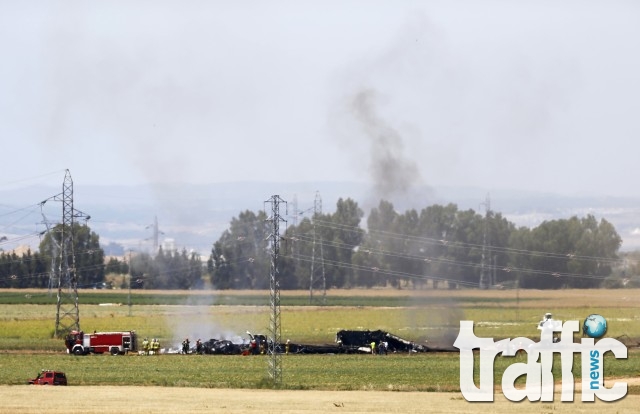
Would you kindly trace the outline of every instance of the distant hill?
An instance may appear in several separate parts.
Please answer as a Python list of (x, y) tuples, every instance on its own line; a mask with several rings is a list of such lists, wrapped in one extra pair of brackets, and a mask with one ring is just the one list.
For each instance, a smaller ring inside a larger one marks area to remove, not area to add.
[[(317, 191), (321, 195), (323, 212), (332, 212), (339, 198), (354, 198), (366, 213), (380, 201), (366, 184), (349, 182), (289, 183), (236, 182), (201, 185), (184, 184), (93, 186), (74, 185), (74, 207), (91, 216), (88, 224), (100, 237), (102, 246), (116, 251), (106, 253), (117, 254), (119, 249), (149, 250), (153, 244), (153, 223), (157, 216), (160, 244), (164, 241), (181, 250), (196, 251), (207, 256), (213, 243), (227, 227), (230, 220), (244, 210), (258, 211), (264, 208), (264, 201), (276, 193), (288, 202), (288, 224), (311, 215)], [(500, 213), (518, 226), (535, 227), (544, 221), (593, 214), (598, 220), (603, 218), (612, 223), (623, 239), (623, 250), (640, 249), (640, 199), (627, 198), (578, 197), (515, 191), (493, 191), (490, 195), (490, 205), (492, 210)], [(37, 247), (39, 240), (37, 233), (45, 231), (43, 212), (50, 223), (61, 221), (62, 205), (53, 197), (62, 192), (60, 188), (33, 186), (0, 191), (0, 238), (7, 237), (6, 241), (0, 242), (0, 248), (6, 251), (25, 244)], [(460, 208), (484, 212), (487, 191), (479, 188), (422, 187), (397, 200), (390, 199), (401, 213), (408, 208), (421, 209), (430, 205), (454, 203)], [(42, 208), (38, 204), (48, 199)]]

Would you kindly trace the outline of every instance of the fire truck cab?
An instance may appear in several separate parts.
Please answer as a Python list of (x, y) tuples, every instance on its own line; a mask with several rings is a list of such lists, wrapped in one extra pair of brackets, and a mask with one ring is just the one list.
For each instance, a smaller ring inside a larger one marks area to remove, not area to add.
[(66, 341), (67, 352), (76, 355), (85, 355), (89, 353), (101, 354), (107, 352), (113, 355), (125, 354), (130, 351), (137, 352), (137, 337), (135, 331), (109, 332), (101, 332), (85, 333), (81, 331), (73, 331), (66, 337)]

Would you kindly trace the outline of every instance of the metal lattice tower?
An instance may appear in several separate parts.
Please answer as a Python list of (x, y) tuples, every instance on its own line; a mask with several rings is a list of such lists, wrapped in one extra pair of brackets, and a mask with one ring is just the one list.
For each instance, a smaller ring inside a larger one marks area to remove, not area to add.
[(280, 233), (279, 229), (281, 221), (287, 223), (280, 214), (280, 204), (287, 204), (284, 200), (277, 195), (273, 195), (265, 204), (270, 204), (271, 216), (266, 220), (272, 224), (271, 233), (269, 236), (269, 243), (271, 251), (270, 280), (270, 319), (268, 349), (269, 361), (268, 372), (274, 386), (279, 385), (282, 381), (282, 372), (281, 332), (280, 297), (280, 285), (278, 264), (280, 243)]
[(155, 255), (158, 253), (159, 249), (159, 236), (160, 234), (164, 235), (165, 234), (161, 231), (159, 229), (157, 216), (154, 216), (154, 223), (146, 227), (146, 229), (152, 228), (153, 233), (151, 238), (153, 243), (153, 249), (152, 254)]
[(487, 280), (491, 277), (487, 275), (486, 264), (486, 248), (488, 241), (489, 222), (490, 214), (490, 199), (488, 194), (486, 200), (484, 204), (485, 208), (485, 216), (484, 220), (483, 241), (482, 248), (481, 265), (481, 269), (479, 285), (480, 289), (486, 289), (490, 287), (490, 282)]
[(61, 238), (60, 247), (60, 258), (59, 267), (57, 305), (55, 332), (55, 337), (58, 338), (67, 334), (73, 330), (80, 330), (77, 285), (74, 248), (74, 219), (76, 215), (73, 206), (73, 182), (69, 170), (66, 170), (65, 178), (63, 184), (63, 190), (60, 196), (63, 205)]
[(293, 197), (291, 204), (292, 204), (292, 217), (291, 215), (292, 220), (292, 224), (294, 228), (296, 228), (298, 224), (298, 216), (300, 213), (298, 209), (298, 205), (297, 196), (298, 195), (294, 194)]
[[(314, 203), (313, 232), (312, 254), (310, 274), (310, 279), (309, 296), (310, 304), (314, 303), (315, 290), (321, 295), (319, 301), (322, 305), (326, 304), (326, 284), (322, 238), (318, 234), (316, 228), (315, 221), (322, 213), (322, 200), (319, 192), (316, 192)], [(319, 245), (319, 257), (317, 257), (316, 246)]]

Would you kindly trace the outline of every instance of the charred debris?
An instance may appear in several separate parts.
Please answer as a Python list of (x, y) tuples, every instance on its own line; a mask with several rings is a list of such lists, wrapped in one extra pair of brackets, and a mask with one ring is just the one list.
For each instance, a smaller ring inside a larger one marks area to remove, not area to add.
[[(275, 348), (277, 352), (293, 354), (352, 354), (421, 353), (435, 351), (447, 351), (451, 349), (436, 349), (404, 339), (390, 333), (380, 330), (341, 330), (336, 335), (336, 343), (319, 345), (313, 344), (303, 344), (292, 342), (288, 340)], [(269, 341), (266, 335), (247, 333), (250, 339), (248, 343), (235, 343), (229, 340), (219, 339), (210, 339), (190, 349), (191, 353), (228, 355), (258, 355), (267, 353)]]

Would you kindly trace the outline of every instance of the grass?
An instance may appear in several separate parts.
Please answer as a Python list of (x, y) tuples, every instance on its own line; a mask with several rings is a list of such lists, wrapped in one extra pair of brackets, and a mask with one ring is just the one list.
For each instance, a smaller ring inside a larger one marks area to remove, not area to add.
[[(284, 305), (288, 299), (302, 300), (302, 292), (283, 292), (282, 321), (282, 337), (301, 343), (332, 343), (339, 329), (382, 329), (417, 342), (429, 341), (428, 345), (451, 344), (457, 335), (460, 320), (474, 320), (476, 336), (499, 339), (523, 336), (538, 340), (537, 324), (544, 312), (551, 311), (557, 319), (582, 321), (589, 313), (602, 313), (609, 321), (608, 337), (619, 338), (629, 345), (637, 345), (640, 337), (640, 318), (636, 301), (632, 300), (640, 291), (602, 290), (542, 292), (538, 291), (519, 291), (517, 298), (514, 291), (413, 291), (409, 297), (406, 291), (365, 291), (333, 291), (334, 300), (346, 305), (319, 306)], [(48, 297), (45, 291), (0, 291), (0, 384), (19, 385), (44, 368), (65, 370), (72, 385), (125, 385), (227, 388), (258, 388), (269, 386), (266, 357), (161, 355), (156, 357), (91, 355), (86, 357), (76, 357), (65, 354), (62, 340), (53, 338), (56, 306), (52, 303), (32, 303), (33, 298)], [(206, 340), (210, 338), (247, 339), (246, 331), (265, 332), (269, 324), (268, 306), (254, 304), (264, 299), (264, 292), (225, 292), (228, 301), (237, 301), (236, 305), (210, 305), (212, 292), (135, 292), (132, 296), (133, 307), (112, 305), (126, 302), (126, 292), (81, 292), (80, 326), (87, 331), (136, 330), (141, 337), (158, 337), (163, 347), (177, 346), (185, 336)], [(283, 387), (289, 389), (350, 390), (454, 391), (459, 389), (459, 357), (457, 353), (429, 353), (424, 354), (375, 357), (368, 355), (290, 355), (283, 358)], [(640, 371), (640, 350), (631, 347), (628, 360), (607, 359), (605, 370), (606, 377), (636, 377)], [(495, 363), (495, 381), (499, 384), (502, 370), (518, 359), (497, 357)], [(580, 360), (576, 357), (574, 374), (580, 376)], [(630, 393), (640, 394), (638, 387), (630, 386)]]
[[(271, 386), (267, 378), (267, 357), (173, 355), (112, 357), (107, 355), (92, 355), (84, 357), (61, 355), (35, 354), (26, 358), (22, 355), (10, 354), (0, 354), (0, 366), (6, 374), (0, 380), (0, 384), (24, 384), (25, 380), (45, 367), (65, 371), (72, 385), (128, 385), (221, 388), (259, 388)], [(434, 373), (454, 363), (453, 355), (397, 355), (385, 357), (366, 355), (293, 355), (283, 356), (283, 377), (284, 389), (322, 389), (345, 390), (371, 389), (424, 390), (431, 389), (454, 390), (457, 376), (456, 370), (452, 370), (449, 376), (438, 375), (434, 379)]]
[[(66, 371), (70, 385), (118, 385), (223, 388), (259, 388), (272, 387), (267, 375), (268, 356), (203, 356), (195, 355), (125, 356), (93, 355), (77, 357), (71, 355), (33, 354), (27, 355), (11, 353), (0, 355), (0, 365), (3, 375), (0, 379), (0, 385), (22, 385), (42, 368)], [(296, 390), (370, 390), (405, 391), (435, 391), (448, 392), (459, 391), (459, 356), (455, 353), (422, 354), (377, 356), (365, 355), (287, 355), (282, 358), (283, 376), (282, 388)], [(639, 350), (630, 350), (629, 360), (607, 359), (605, 363), (605, 376), (625, 377), (636, 376), (639, 368), (638, 358), (640, 354)], [(496, 357), (494, 380), (499, 386), (505, 368), (514, 362), (526, 362), (525, 355), (512, 358)], [(580, 379), (580, 358), (576, 355), (574, 363), (574, 377)], [(554, 364), (554, 377), (558, 380), (561, 376), (559, 360)], [(639, 389), (631, 387), (631, 393), (640, 393)]]
[[(205, 291), (191, 291), (187, 292), (165, 291), (151, 291), (133, 290), (130, 296), (127, 290), (80, 290), (81, 303), (87, 305), (96, 305), (104, 303), (127, 305), (131, 302), (133, 306), (154, 305), (231, 306), (241, 305), (248, 306), (260, 306), (269, 303), (269, 291), (263, 291)], [(425, 301), (423, 295), (416, 295), (416, 291), (398, 291), (394, 295), (381, 294), (371, 294), (380, 291), (354, 290), (351, 295), (335, 295), (329, 294), (325, 299), (323, 304), (327, 306), (370, 306), (401, 307), (419, 305)], [(5, 289), (0, 291), (0, 304), (9, 304), (18, 305), (29, 304), (44, 305), (56, 303), (56, 292), (49, 293), (41, 290), (15, 290)], [(320, 304), (321, 298), (317, 297), (311, 302), (307, 291), (287, 291), (282, 294), (280, 303), (284, 306), (314, 306)], [(472, 295), (462, 296), (457, 295), (455, 300), (457, 304), (473, 305), (478, 304), (495, 304), (512, 302), (515, 298), (507, 297), (485, 297)], [(427, 300), (429, 305), (450, 304), (451, 300), (450, 295), (428, 295)], [(542, 298), (523, 298), (521, 302), (538, 301)]]

